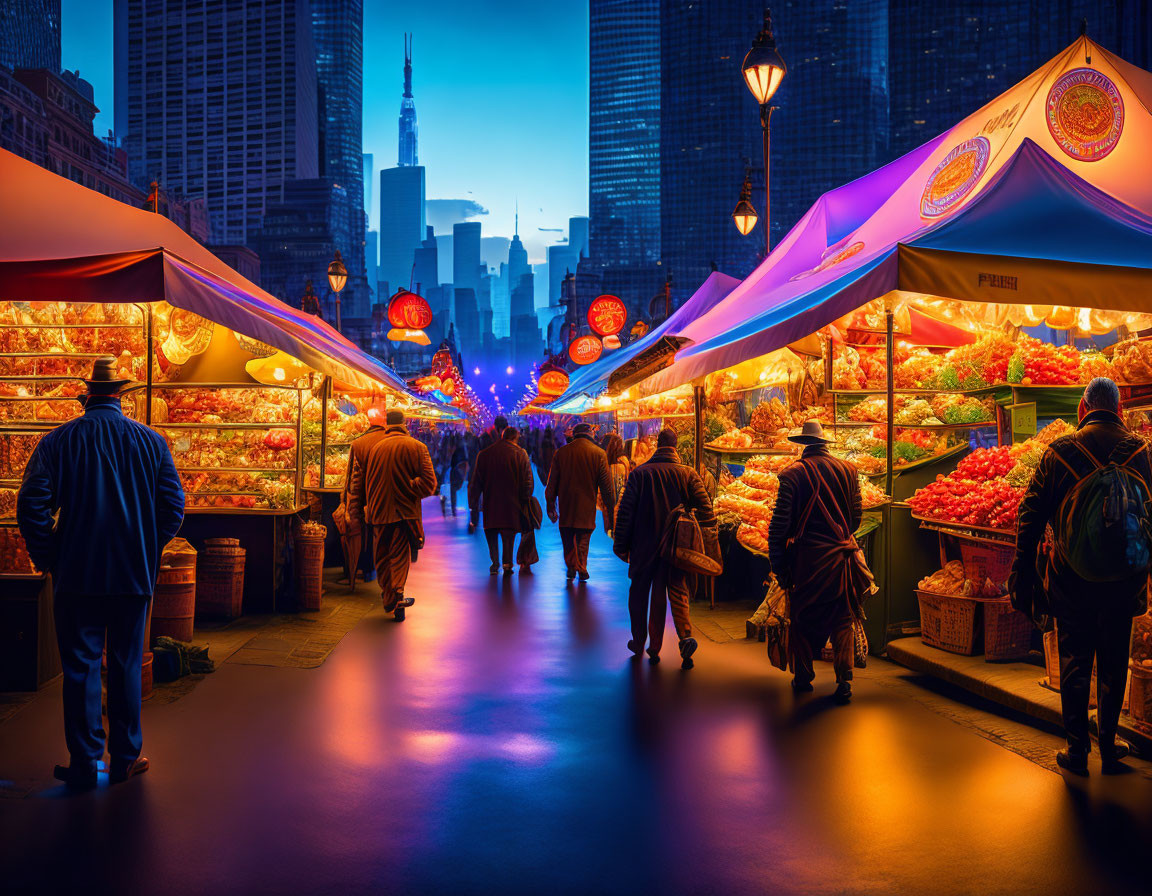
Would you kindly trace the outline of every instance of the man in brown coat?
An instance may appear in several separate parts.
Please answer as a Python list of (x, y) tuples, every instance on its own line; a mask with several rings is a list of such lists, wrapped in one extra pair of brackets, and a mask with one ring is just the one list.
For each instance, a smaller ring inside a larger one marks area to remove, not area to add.
[[(511, 575), (516, 534), (523, 529), (523, 509), (532, 497), (532, 477), (531, 466), (527, 453), (517, 444), (518, 432), (510, 426), (503, 430), (501, 439), (478, 453), (468, 491), (472, 525), (477, 525), (482, 507), (484, 530), (491, 558), (490, 574), (495, 575), (502, 565), (505, 576)], [(503, 540), (502, 564), (499, 552), (499, 542)]]
[(627, 647), (638, 657), (642, 652), (647, 638), (650, 663), (658, 663), (663, 638), (669, 595), (672, 599), (672, 615), (678, 636), (683, 669), (691, 668), (697, 643), (692, 635), (686, 587), (669, 588), (670, 580), (683, 574), (660, 555), (660, 545), (671, 514), (679, 506), (694, 514), (700, 526), (715, 526), (712, 503), (697, 472), (681, 462), (676, 446), (677, 434), (667, 427), (658, 434), (656, 451), (649, 460), (635, 468), (628, 476), (617, 512), (614, 535), (613, 551), (629, 564), (629, 608), (632, 636)]
[(385, 612), (393, 612), (398, 622), (404, 619), (406, 607), (414, 604), (414, 599), (403, 595), (410, 564), (424, 540), (422, 523), (421, 500), (436, 493), (437, 480), (429, 452), (424, 444), (408, 435), (401, 410), (389, 410), (386, 417), (386, 429), (364, 452), (363, 458), (351, 471), (352, 480), (347, 514), (349, 528), (358, 528), (364, 522), (372, 527), (375, 539), (374, 556)]
[[(595, 527), (597, 493), (601, 498), (607, 530), (613, 528), (613, 500), (610, 474), (606, 454), (593, 440), (591, 424), (581, 423), (574, 428), (572, 440), (556, 450), (549, 470), (545, 495), (549, 520), (559, 523), (568, 581), (579, 575), (581, 581), (588, 581), (587, 561), (590, 538)], [(559, 497), (559, 514), (555, 508)]]
[(799, 461), (780, 473), (780, 487), (769, 532), (769, 552), (772, 571), (789, 596), (790, 635), (789, 640), (790, 659), (794, 675), (792, 686), (796, 693), (812, 691), (813, 659), (831, 637), (837, 686), (834, 699), (843, 704), (851, 699), (854, 653), (853, 620), (862, 615), (861, 605), (870, 584), (863, 579), (854, 534), (862, 519), (862, 502), (856, 466), (831, 455), (820, 423), (811, 420), (789, 440), (805, 446)]

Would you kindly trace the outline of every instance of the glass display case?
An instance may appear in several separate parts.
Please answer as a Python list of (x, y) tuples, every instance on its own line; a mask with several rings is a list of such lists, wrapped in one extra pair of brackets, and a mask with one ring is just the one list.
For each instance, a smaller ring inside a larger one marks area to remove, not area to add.
[(166, 383), (153, 385), (152, 428), (164, 436), (170, 447), (186, 493), (186, 505), (188, 512), (292, 512), (299, 508), (301, 427), (303, 392), (295, 387), (252, 384), (203, 384)]

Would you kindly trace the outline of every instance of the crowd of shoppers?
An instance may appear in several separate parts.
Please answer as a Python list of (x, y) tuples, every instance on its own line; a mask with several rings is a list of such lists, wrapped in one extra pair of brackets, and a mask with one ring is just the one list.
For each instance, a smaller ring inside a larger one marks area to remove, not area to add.
[[(534, 497), (533, 465), (544, 488), (547, 517), (559, 527), (568, 582), (589, 580), (588, 551), (598, 509), (617, 555), (628, 564), (632, 654), (659, 663), (667, 608), (670, 603), (683, 668), (691, 668), (696, 647), (689, 612), (693, 567), (683, 561), (683, 533), (695, 534), (698, 555), (715, 525), (712, 506), (715, 483), (681, 461), (673, 429), (661, 430), (653, 457), (636, 467), (619, 435), (610, 432), (597, 445), (590, 424), (578, 423), (566, 436), (551, 428), (516, 430), (501, 416), (479, 435), (412, 427), (401, 412), (379, 410), (371, 428), (352, 444), (342, 515), (352, 585), (362, 548), (370, 553), (385, 610), (401, 621), (415, 598), (405, 593), (409, 569), (424, 544), (422, 501), (439, 492), (443, 512), (457, 512), (457, 493), (467, 484), (470, 533), (483, 523), (493, 574), (531, 573), (543, 511)], [(145, 620), (164, 545), (180, 530), (185, 499), (170, 451), (162, 436), (122, 414), (120, 395), (135, 385), (114, 376), (115, 359), (100, 358), (87, 382), (83, 415), (44, 435), (29, 460), (17, 501), (18, 522), (32, 560), (53, 577), (57, 634), (64, 674), (63, 699), (69, 766), (57, 766), (57, 776), (77, 790), (96, 786), (98, 762), (108, 748), (112, 782), (146, 771), (140, 726), (141, 674)], [(1130, 747), (1117, 737), (1133, 617), (1145, 613), (1152, 552), (1152, 471), (1147, 444), (1124, 427), (1116, 383), (1099, 377), (1089, 384), (1080, 403), (1078, 430), (1047, 448), (1020, 507), (1012, 587), (1014, 604), (1044, 626), (1055, 619), (1059, 646), (1063, 719), (1069, 745), (1056, 756), (1061, 768), (1083, 776), (1091, 746), (1088, 711), (1092, 663), (1097, 667), (1099, 745), (1104, 772), (1120, 772)], [(861, 498), (855, 466), (831, 456), (820, 423), (811, 420), (791, 439), (804, 447), (798, 462), (784, 469), (769, 536), (770, 565), (789, 598), (789, 661), (796, 693), (812, 690), (814, 656), (831, 638), (839, 703), (852, 699), (853, 628), (863, 616), (863, 600), (875, 587), (853, 534), (861, 522)], [(100, 667), (107, 647), (109, 731), (102, 729)]]

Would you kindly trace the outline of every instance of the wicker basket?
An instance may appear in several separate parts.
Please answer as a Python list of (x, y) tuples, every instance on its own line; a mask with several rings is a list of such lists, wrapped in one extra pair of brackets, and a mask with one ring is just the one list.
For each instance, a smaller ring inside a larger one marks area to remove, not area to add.
[(321, 606), (323, 565), (325, 552), (325, 535), (305, 535), (298, 532), (295, 537), (295, 566), (299, 608), (305, 610), (319, 610)]
[(979, 623), (981, 602), (970, 599), (933, 594), (925, 591), (917, 590), (920, 612), (922, 642), (946, 651), (963, 655), (974, 655), (981, 652), (982, 627)]
[(1129, 667), (1128, 713), (1137, 727), (1145, 733), (1152, 735), (1152, 668), (1132, 661)]
[(980, 585), (989, 580), (998, 585), (1005, 583), (1010, 573), (1015, 554), (1015, 545), (1011, 543), (993, 543), (958, 538), (961, 557), (965, 572), (965, 577)]
[(984, 639), (985, 659), (990, 662), (1019, 660), (1027, 657), (1030, 651), (1033, 624), (1029, 618), (1012, 607), (1008, 600), (985, 601), (983, 606), (984, 624)]
[(1043, 644), (1045, 664), (1049, 687), (1056, 691), (1060, 691), (1060, 666), (1056, 631), (1055, 628), (1043, 634)]
[(207, 539), (205, 550), (199, 556), (197, 567), (198, 587), (196, 611), (197, 616), (207, 616), (231, 619), (241, 615), (245, 572), (245, 549), (239, 546), (239, 539)]

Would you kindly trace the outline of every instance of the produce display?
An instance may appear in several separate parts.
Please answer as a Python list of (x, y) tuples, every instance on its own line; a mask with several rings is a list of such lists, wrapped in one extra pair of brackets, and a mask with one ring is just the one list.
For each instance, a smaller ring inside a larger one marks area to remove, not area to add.
[(255, 472), (241, 472), (202, 471), (180, 473), (188, 507), (197, 507), (294, 509), (296, 491), (294, 474), (274, 474)]
[(166, 418), (158, 422), (219, 425), (225, 423), (240, 423), (295, 424), (298, 410), (298, 398), (295, 389), (257, 388), (163, 388), (160, 397), (166, 406)]
[(43, 436), (43, 432), (0, 432), (0, 478), (9, 479), (21, 479), (27, 463), (39, 439)]
[(1112, 368), (1119, 380), (1128, 383), (1145, 383), (1152, 382), (1152, 341), (1128, 341), (1117, 344), (1112, 359)]
[(274, 470), (294, 470), (296, 462), (296, 434), (294, 429), (274, 428), (265, 430), (220, 428), (190, 429), (170, 427), (158, 423), (152, 427), (163, 435), (168, 443), (178, 468), (248, 468)]
[(1007, 590), (1003, 584), (997, 584), (986, 578), (982, 584), (966, 578), (965, 566), (959, 561), (950, 561), (943, 568), (920, 580), (917, 587), (922, 591), (945, 596), (956, 596), (985, 599), (999, 599), (1006, 596)]
[(31, 574), (37, 572), (28, 554), (24, 540), (17, 528), (13, 527), (0, 527), (0, 574), (6, 573), (17, 574)]

